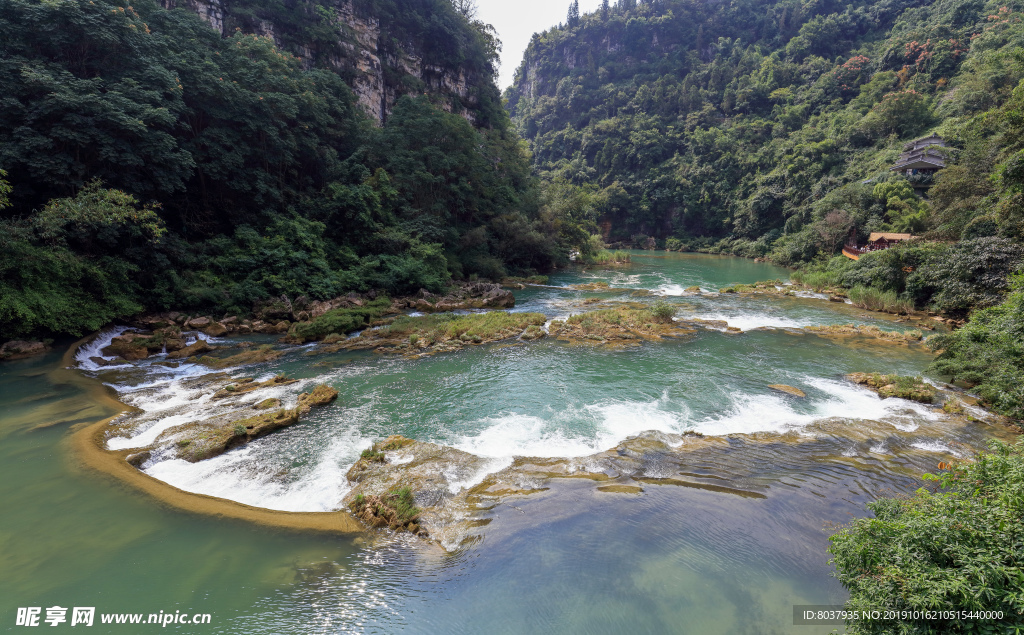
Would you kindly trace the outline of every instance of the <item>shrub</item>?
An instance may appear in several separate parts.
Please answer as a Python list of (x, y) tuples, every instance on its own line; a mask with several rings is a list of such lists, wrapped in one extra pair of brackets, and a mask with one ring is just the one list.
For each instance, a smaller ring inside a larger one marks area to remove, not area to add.
[(629, 263), (631, 259), (630, 255), (625, 251), (621, 250), (611, 251), (602, 249), (591, 256), (581, 256), (581, 263), (589, 265), (618, 264)]
[(652, 307), (651, 311), (657, 320), (663, 322), (671, 322), (676, 313), (676, 307), (664, 301), (659, 301)]
[(930, 367), (930, 371), (972, 384), (985, 403), (1000, 413), (1024, 420), (1024, 326), (1024, 278), (1018, 275), (1014, 284), (1016, 288), (1002, 304), (975, 312), (963, 327), (951, 333), (934, 336), (928, 340), (929, 345), (942, 351)]
[(964, 618), (884, 620), (862, 620), (848, 623), (846, 632), (855, 635), (902, 633), (1016, 633), (1024, 623), (1024, 600), (1020, 564), (1024, 555), (1024, 441), (1009, 445), (993, 440), (990, 452), (980, 452), (974, 461), (958, 465), (938, 464), (945, 471), (937, 476), (926, 474), (924, 479), (937, 482), (941, 490), (933, 494), (921, 488), (910, 497), (880, 499), (867, 505), (875, 517), (859, 519), (839, 529), (830, 539), (830, 551), (838, 579), (850, 592), (848, 610), (939, 610), (953, 607), (961, 611), (1001, 611), (1005, 617), (997, 622)]
[(1009, 286), (1008, 277), (1024, 263), (1024, 247), (1004, 238), (984, 237), (960, 242), (946, 250), (941, 257), (932, 258), (915, 273), (915, 284), (931, 286), (935, 291), (931, 302), (937, 310), (948, 313), (964, 315), (971, 309), (992, 306), (1000, 302)]

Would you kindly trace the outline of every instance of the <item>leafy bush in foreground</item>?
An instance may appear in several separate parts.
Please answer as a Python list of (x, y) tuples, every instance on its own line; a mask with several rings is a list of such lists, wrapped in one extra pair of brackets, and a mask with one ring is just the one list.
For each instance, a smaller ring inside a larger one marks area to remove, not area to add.
[(1024, 473), (1024, 441), (1011, 446), (993, 440), (992, 451), (979, 453), (975, 462), (952, 466), (938, 476), (925, 474), (925, 479), (937, 481), (942, 489), (934, 494), (920, 488), (912, 497), (881, 499), (867, 505), (876, 517), (858, 519), (838, 530), (831, 538), (830, 552), (837, 570), (836, 576), (851, 593), (848, 610), (918, 610), (1003, 611), (1003, 619), (995, 622), (975, 619), (919, 620), (862, 620), (848, 624), (847, 634), (964, 633), (1018, 633), (1024, 630)]

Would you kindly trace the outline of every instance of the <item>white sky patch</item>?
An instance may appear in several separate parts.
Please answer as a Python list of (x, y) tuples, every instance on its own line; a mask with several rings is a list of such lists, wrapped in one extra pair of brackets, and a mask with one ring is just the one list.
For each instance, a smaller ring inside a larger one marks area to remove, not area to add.
[[(494, 26), (503, 45), (498, 81), (499, 88), (503, 90), (511, 84), (516, 70), (522, 61), (524, 53), (534, 33), (541, 32), (566, 21), (570, 0), (559, 1), (545, 0), (477, 0), (478, 8), (477, 18)], [(580, 0), (580, 15), (596, 11), (600, 5), (600, 0)]]

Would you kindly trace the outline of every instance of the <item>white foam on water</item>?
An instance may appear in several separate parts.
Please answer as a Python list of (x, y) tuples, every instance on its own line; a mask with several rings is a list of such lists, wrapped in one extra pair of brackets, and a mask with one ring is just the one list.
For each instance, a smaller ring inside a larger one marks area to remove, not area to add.
[(347, 470), (359, 455), (359, 449), (369, 445), (369, 441), (354, 433), (344, 437), (332, 439), (308, 469), (298, 469), (298, 478), (292, 481), (283, 481), (275, 477), (283, 466), (266, 465), (261, 457), (267, 454), (273, 457), (274, 443), (260, 443), (263, 439), (217, 457), (194, 463), (179, 459), (161, 461), (144, 469), (147, 474), (185, 491), (223, 498), (246, 504), (269, 509), (298, 512), (318, 512), (339, 510), (342, 499), (350, 488), (346, 476)]
[(795, 319), (786, 317), (754, 312), (730, 313), (721, 312), (713, 314), (700, 314), (701, 319), (727, 322), (729, 326), (735, 327), (745, 331), (761, 328), (801, 328), (820, 324), (820, 320), (806, 319)]
[(101, 332), (94, 338), (80, 347), (74, 355), (79, 369), (89, 371), (98, 371), (104, 369), (128, 367), (132, 364), (121, 364), (114, 366), (102, 366), (90, 359), (94, 357), (110, 361), (114, 360), (116, 356), (108, 356), (101, 353), (102, 349), (110, 345), (113, 338), (119, 336), (130, 328), (122, 326), (110, 328)]
[(607, 448), (600, 448), (596, 439), (584, 436), (568, 435), (545, 419), (536, 416), (519, 414), (510, 414), (494, 417), (484, 420), (486, 428), (477, 435), (465, 436), (451, 444), (458, 449), (480, 456), (491, 458), (506, 458), (514, 456), (556, 457), (572, 457), (588, 455)]
[(872, 392), (844, 382), (807, 376), (800, 382), (827, 394), (825, 399), (809, 397), (807, 402), (798, 402), (791, 398), (773, 393), (736, 395), (731, 406), (727, 408), (722, 416), (709, 418), (697, 423), (696, 429), (704, 434), (717, 435), (773, 431), (782, 432), (806, 426), (817, 421), (838, 418), (847, 419), (854, 415), (857, 419), (875, 420), (887, 423), (900, 430), (911, 431), (917, 429), (916, 419), (936, 420), (939, 416), (922, 404), (900, 399), (882, 399)]
[[(514, 456), (553, 457), (580, 457), (608, 450), (627, 438), (646, 431), (680, 432), (689, 427), (690, 412), (683, 404), (674, 404), (678, 412), (663, 409), (668, 401), (667, 395), (652, 402), (618, 401), (597, 403), (579, 408), (569, 408), (549, 418), (515, 413), (502, 415), (481, 420), (485, 428), (477, 434), (465, 436), (455, 441), (454, 447), (481, 456), (495, 458), (510, 458)], [(587, 428), (593, 431), (588, 433), (579, 428)], [(580, 427), (581, 419), (585, 425)]]
[(954, 449), (943, 443), (936, 441), (921, 440), (913, 442), (911, 446), (917, 449), (929, 452), (947, 454), (952, 455), (958, 458), (963, 458), (965, 455), (961, 452)]
[(681, 296), (686, 293), (684, 287), (678, 284), (663, 284), (652, 291), (657, 295), (666, 296)]
[(683, 432), (690, 424), (691, 412), (685, 404), (675, 404), (681, 410), (677, 412), (664, 409), (669, 403), (669, 397), (665, 393), (660, 400), (649, 402), (618, 402), (599, 404), (586, 407), (599, 418), (601, 431), (598, 436), (598, 443), (602, 451), (608, 449), (629, 437), (647, 431), (656, 431), (674, 433)]
[(448, 489), (453, 495), (464, 489), (468, 489), (480, 483), (490, 474), (501, 470), (511, 465), (513, 461), (512, 457), (501, 457), (489, 460), (477, 470), (470, 474), (462, 478), (454, 470), (445, 472), (444, 474), (448, 483)]

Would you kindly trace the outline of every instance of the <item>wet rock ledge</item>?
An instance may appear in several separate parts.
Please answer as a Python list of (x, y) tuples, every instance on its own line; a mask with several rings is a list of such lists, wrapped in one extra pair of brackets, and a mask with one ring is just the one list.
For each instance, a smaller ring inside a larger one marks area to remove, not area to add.
[[(321, 383), (309, 392), (300, 394), (295, 408), (280, 408), (280, 400), (274, 399), (263, 400), (248, 408), (240, 408), (219, 416), (175, 426), (163, 431), (151, 445), (135, 450), (124, 459), (134, 467), (141, 467), (155, 455), (163, 459), (180, 458), (193, 463), (215, 457), (264, 436), (296, 424), (315, 407), (327, 405), (337, 398), (338, 391)], [(214, 394), (214, 398), (222, 398), (268, 387), (291, 384), (296, 381), (281, 376), (265, 382), (255, 382), (248, 378), (236, 380)], [(112, 432), (123, 431), (115, 428)]]

